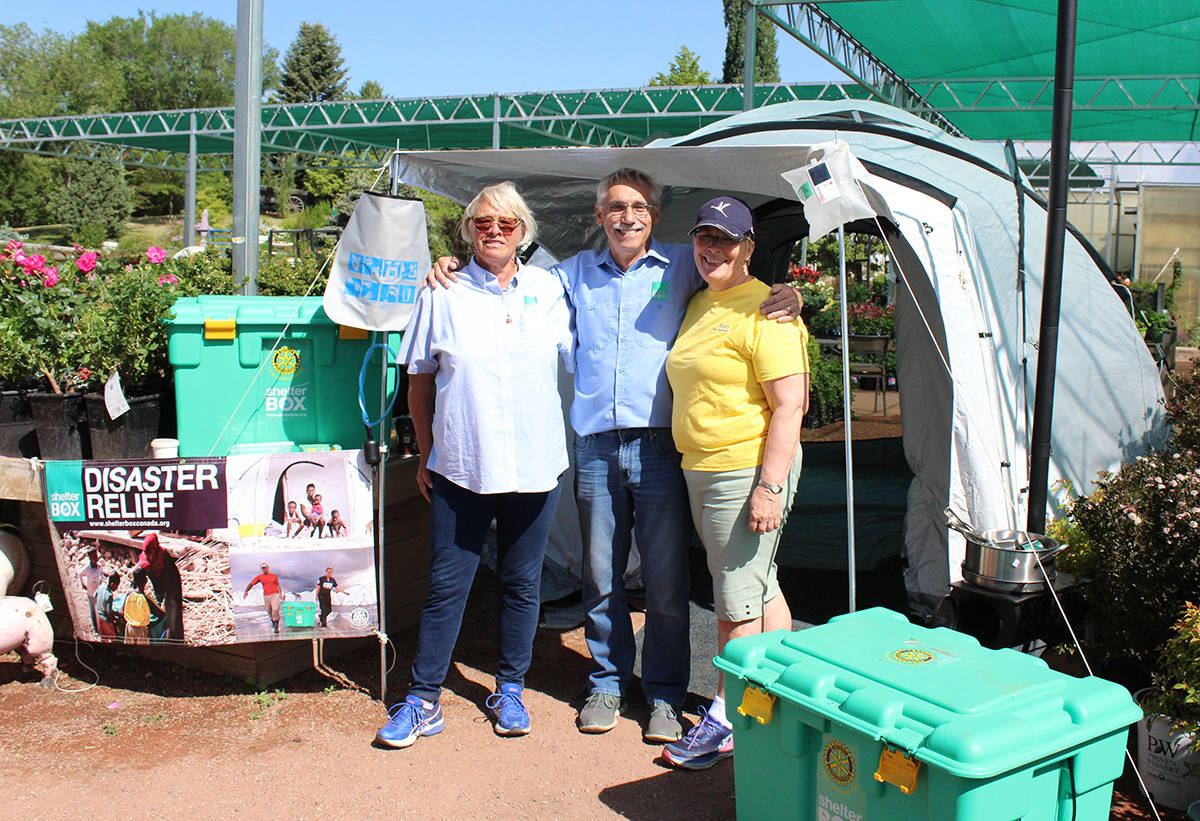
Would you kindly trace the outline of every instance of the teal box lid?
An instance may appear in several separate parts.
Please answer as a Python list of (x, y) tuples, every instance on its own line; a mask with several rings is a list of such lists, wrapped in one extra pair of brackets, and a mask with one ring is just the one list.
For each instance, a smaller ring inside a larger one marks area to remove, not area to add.
[(732, 640), (713, 662), (719, 668), (822, 717), (842, 724), (959, 777), (989, 778), (1125, 728), (1143, 716), (1125, 687), (1096, 677), (1077, 678), (1053, 671), (1041, 659), (1011, 650), (989, 650), (972, 637), (946, 628), (930, 629), (911, 624), (904, 616), (879, 607), (833, 618), (828, 624), (797, 632), (780, 631)]

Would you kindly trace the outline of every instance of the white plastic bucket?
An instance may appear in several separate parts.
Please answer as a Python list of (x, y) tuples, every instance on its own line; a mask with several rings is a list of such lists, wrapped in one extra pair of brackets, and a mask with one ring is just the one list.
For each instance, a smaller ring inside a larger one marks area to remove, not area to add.
[(174, 438), (155, 438), (150, 442), (153, 459), (163, 459), (178, 458), (179, 454), (179, 440)]

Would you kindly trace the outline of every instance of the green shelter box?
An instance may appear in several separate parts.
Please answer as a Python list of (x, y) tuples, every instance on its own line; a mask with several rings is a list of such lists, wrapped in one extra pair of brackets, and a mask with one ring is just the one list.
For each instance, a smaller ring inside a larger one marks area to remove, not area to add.
[[(371, 340), (366, 331), (336, 325), (325, 315), (320, 297), (204, 296), (177, 300), (168, 327), (168, 356), (174, 372), (181, 457), (227, 456), (234, 447), (277, 442), (283, 451), (319, 447), (360, 448), (366, 435), (358, 400), (360, 367)], [(365, 402), (372, 417), (379, 416), (381, 379), (377, 353), (366, 379)], [(393, 333), (392, 356), (400, 336)], [(389, 367), (389, 382), (394, 384), (395, 370)]]
[(973, 821), (1100, 821), (1108, 818), (1113, 781), (1121, 774), (1128, 727), (1143, 715), (1125, 688), (1096, 677), (1078, 678), (1052, 671), (1041, 659), (1014, 651), (983, 649), (974, 638), (945, 628), (926, 629), (889, 610), (875, 608), (833, 618), (828, 624), (797, 632), (780, 631), (732, 640), (714, 662), (725, 675), (728, 714), (734, 724), (736, 804), (739, 819), (805, 819), (809, 821), (918, 821), (925, 819)]

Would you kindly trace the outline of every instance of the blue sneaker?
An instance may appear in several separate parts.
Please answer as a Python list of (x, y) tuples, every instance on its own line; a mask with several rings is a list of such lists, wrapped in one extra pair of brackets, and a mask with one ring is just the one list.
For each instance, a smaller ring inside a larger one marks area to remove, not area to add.
[(706, 769), (723, 759), (733, 755), (734, 738), (732, 729), (711, 718), (701, 707), (702, 721), (696, 725), (679, 741), (669, 744), (664, 748), (663, 757), (670, 763), (679, 768), (694, 770)]
[(405, 748), (414, 744), (419, 737), (434, 735), (442, 731), (445, 725), (443, 714), (439, 703), (435, 702), (432, 707), (426, 708), (418, 697), (410, 695), (405, 700), (394, 705), (388, 710), (389, 722), (376, 734), (375, 741), (394, 748)]
[(497, 735), (508, 737), (521, 736), (530, 733), (530, 716), (522, 701), (522, 685), (514, 683), (501, 683), (497, 691), (486, 699), (486, 705), (493, 715), (495, 721), (494, 730)]

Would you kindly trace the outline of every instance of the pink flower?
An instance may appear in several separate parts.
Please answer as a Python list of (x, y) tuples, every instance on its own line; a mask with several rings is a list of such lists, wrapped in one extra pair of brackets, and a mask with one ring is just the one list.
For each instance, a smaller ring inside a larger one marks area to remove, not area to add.
[(178, 284), (179, 278), (172, 274), (164, 274), (158, 279), (158, 283), (160, 286), (173, 285)]
[(156, 246), (152, 246), (146, 249), (146, 257), (149, 262), (153, 264), (161, 264), (166, 258), (166, 252), (161, 248)]
[(51, 288), (57, 285), (59, 281), (59, 278), (56, 267), (52, 266), (45, 270), (44, 274), (43, 283), (45, 288)]
[(39, 254), (34, 254), (25, 257), (22, 263), (25, 269), (27, 274), (34, 273), (41, 273), (45, 267), (45, 257)]
[(13, 251), (13, 255), (12, 259), (14, 263), (19, 265), (23, 265), (26, 258), (24, 253), (19, 247)]
[(5, 247), (6, 251), (14, 254), (23, 247), (23, 243), (19, 240), (13, 239), (7, 242)]
[(96, 267), (98, 256), (95, 252), (86, 252), (77, 258), (76, 265), (79, 271), (83, 273), (90, 273)]

